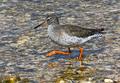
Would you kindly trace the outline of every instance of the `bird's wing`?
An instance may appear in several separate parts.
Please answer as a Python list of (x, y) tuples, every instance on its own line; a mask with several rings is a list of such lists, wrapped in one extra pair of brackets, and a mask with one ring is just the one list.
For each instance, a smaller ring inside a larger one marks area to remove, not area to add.
[(67, 34), (71, 36), (82, 37), (87, 37), (95, 34), (100, 33), (104, 30), (103, 28), (99, 29), (91, 29), (83, 28), (79, 26), (73, 25), (60, 25), (59, 27), (60, 31), (61, 29), (67, 33)]

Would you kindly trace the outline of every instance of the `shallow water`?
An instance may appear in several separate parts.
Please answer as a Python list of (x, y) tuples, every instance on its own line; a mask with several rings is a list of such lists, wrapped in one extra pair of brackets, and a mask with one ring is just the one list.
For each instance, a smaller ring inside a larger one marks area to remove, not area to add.
[[(17, 74), (21, 79), (28, 78), (31, 82), (32, 83), (60, 83), (61, 79), (67, 82), (68, 83), (72, 83), (83, 82), (88, 81), (97, 83), (101, 83), (107, 78), (111, 79), (115, 81), (120, 81), (120, 45), (120, 17), (119, 13), (120, 7), (120, 1), (118, 0), (112, 0), (115, 1), (109, 0), (95, 0), (91, 1), (87, 0), (69, 0), (71, 1), (63, 0), (43, 0), (45, 1), (39, 0), (31, 0), (33, 1), (25, 0), (2, 0), (0, 3), (0, 75), (3, 77), (11, 75), (13, 75), (13, 76)], [(66, 50), (64, 47), (57, 46), (56, 44), (52, 43), (48, 37), (46, 28), (41, 27), (37, 30), (33, 30), (33, 27), (40, 23), (44, 20), (46, 14), (53, 12), (54, 12), (61, 16), (60, 21), (61, 24), (77, 24), (84, 27), (89, 28), (105, 28), (107, 32), (104, 39), (97, 41), (95, 39), (94, 43), (88, 43), (83, 47), (86, 49), (94, 50), (95, 49), (104, 48), (104, 50), (100, 52), (96, 52), (93, 57), (92, 54), (88, 53), (89, 57), (85, 57), (83, 62), (86, 69), (81, 73), (80, 67), (79, 65), (79, 61), (77, 60), (66, 58), (68, 59), (59, 59), (54, 61), (56, 62), (51, 62), (51, 57), (47, 57), (45, 56), (47, 51), (55, 49)], [(81, 74), (84, 73), (83, 77), (82, 77), (78, 74)], [(91, 70), (95, 72), (91, 74)], [(86, 73), (87, 70), (87, 75)]]

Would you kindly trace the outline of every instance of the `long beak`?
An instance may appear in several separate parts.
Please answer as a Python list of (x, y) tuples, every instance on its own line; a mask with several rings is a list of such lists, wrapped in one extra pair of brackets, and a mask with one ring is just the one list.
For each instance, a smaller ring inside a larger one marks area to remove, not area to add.
[(36, 26), (33, 28), (35, 29), (45, 24), (47, 22), (45, 21)]

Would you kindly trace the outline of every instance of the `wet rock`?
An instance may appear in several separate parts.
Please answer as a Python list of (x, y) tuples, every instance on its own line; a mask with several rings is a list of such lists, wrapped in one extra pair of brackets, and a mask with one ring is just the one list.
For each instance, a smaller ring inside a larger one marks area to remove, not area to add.
[(14, 66), (15, 64), (15, 62), (10, 62), (6, 65), (9, 66)]
[(117, 0), (103, 0), (103, 4), (104, 3), (108, 5), (111, 5), (117, 3)]
[(0, 61), (0, 67), (1, 67), (5, 66), (5, 62), (1, 60)]
[(113, 83), (115, 82), (111, 79), (104, 79), (104, 83)]
[(66, 83), (66, 81), (64, 79), (60, 78), (61, 79), (57, 79), (56, 83)]

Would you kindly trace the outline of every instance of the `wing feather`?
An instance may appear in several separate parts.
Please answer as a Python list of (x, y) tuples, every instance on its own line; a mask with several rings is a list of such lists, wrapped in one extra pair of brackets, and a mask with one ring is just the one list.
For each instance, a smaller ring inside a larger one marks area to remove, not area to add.
[(103, 28), (99, 29), (91, 29), (83, 28), (79, 26), (73, 25), (59, 25), (58, 28), (55, 29), (66, 31), (64, 32), (71, 36), (82, 37), (87, 37), (98, 33), (99, 34), (100, 32), (101, 34), (104, 29)]

